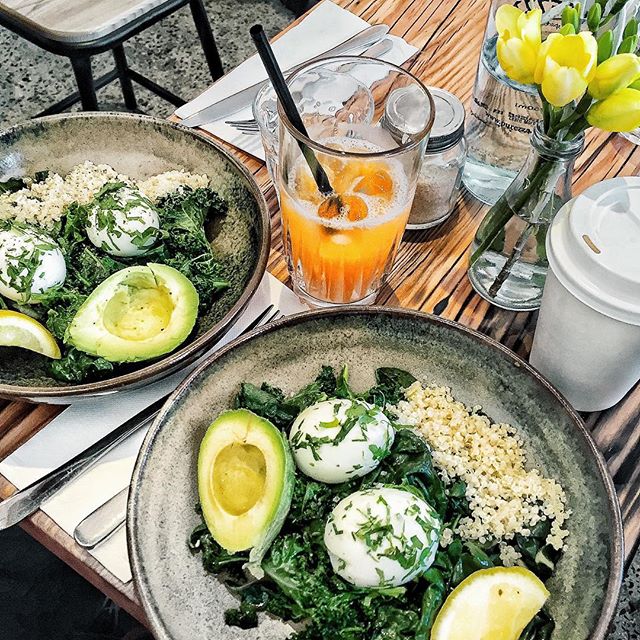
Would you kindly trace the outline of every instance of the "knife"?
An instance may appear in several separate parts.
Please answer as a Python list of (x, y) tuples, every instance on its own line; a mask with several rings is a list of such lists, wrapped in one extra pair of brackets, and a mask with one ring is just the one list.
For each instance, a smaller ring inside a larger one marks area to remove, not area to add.
[(159, 412), (167, 397), (163, 397), (147, 407), (65, 464), (49, 473), (39, 480), (26, 487), (0, 503), (0, 530), (6, 529), (18, 523), (35, 512), (47, 499), (51, 497), (63, 486), (91, 468), (103, 457), (131, 435), (151, 422)]
[[(190, 128), (197, 127), (227, 117), (250, 105), (255, 97), (268, 80), (264, 80), (220, 100), (181, 120), (180, 124)], [(290, 73), (311, 62), (330, 56), (343, 54), (356, 49), (370, 46), (378, 42), (387, 35), (389, 28), (386, 24), (369, 26), (346, 41), (299, 65), (286, 69), (283, 73)]]

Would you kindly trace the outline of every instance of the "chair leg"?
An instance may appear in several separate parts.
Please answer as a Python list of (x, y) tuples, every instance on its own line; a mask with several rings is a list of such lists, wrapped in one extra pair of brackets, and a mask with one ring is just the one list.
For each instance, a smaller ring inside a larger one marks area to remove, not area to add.
[(131, 79), (128, 74), (129, 70), (123, 45), (119, 44), (113, 48), (113, 54), (124, 99), (125, 105), (129, 111), (137, 111), (137, 103), (132, 84)]
[(84, 111), (94, 111), (98, 110), (98, 105), (92, 73), (90, 56), (82, 55), (78, 55), (70, 58), (79, 91), (82, 106)]
[(190, 0), (190, 6), (192, 14), (197, 31), (212, 77), (215, 80), (223, 75), (224, 71), (207, 14), (202, 0)]

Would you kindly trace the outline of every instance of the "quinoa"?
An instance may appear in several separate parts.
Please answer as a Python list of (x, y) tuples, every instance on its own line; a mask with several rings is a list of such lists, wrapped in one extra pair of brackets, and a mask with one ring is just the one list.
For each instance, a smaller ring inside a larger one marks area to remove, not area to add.
[[(565, 507), (566, 499), (563, 489), (555, 480), (546, 478), (536, 469), (527, 470), (523, 442), (513, 427), (507, 424), (495, 424), (480, 412), (480, 407), (469, 408), (454, 399), (449, 388), (423, 385), (418, 381), (405, 390), (405, 400), (400, 401), (394, 410), (400, 420), (414, 427), (427, 441), (432, 451), (434, 464), (446, 486), (457, 480), (464, 481), (471, 515), (458, 520), (455, 532), (464, 539), (476, 540), (480, 542), (513, 540), (516, 534), (530, 535), (532, 527), (545, 518), (551, 521), (551, 529), (546, 542), (559, 551), (568, 533), (563, 526), (571, 512)], [(501, 545), (502, 561), (508, 565), (515, 564), (517, 552), (507, 550), (507, 545)]]
[(149, 178), (136, 184), (132, 179), (119, 173), (108, 165), (102, 164), (98, 165), (88, 161), (74, 167), (70, 173), (63, 177), (59, 174), (52, 172), (43, 180), (39, 182), (27, 181), (27, 186), (17, 191), (0, 195), (0, 220), (14, 220), (22, 223), (35, 224), (49, 229), (62, 218), (67, 207), (74, 202), (81, 204), (89, 204), (101, 188), (110, 182), (123, 182), (132, 187), (138, 187), (143, 194), (154, 202), (161, 197), (177, 190), (182, 186), (194, 188), (209, 186), (209, 178), (205, 175), (194, 174), (184, 171), (169, 171)]
[(145, 197), (153, 202), (170, 193), (174, 192), (183, 186), (187, 186), (193, 189), (201, 188), (209, 186), (209, 179), (207, 175), (203, 174), (194, 174), (181, 170), (173, 170), (149, 178), (138, 183), (138, 187)]
[(109, 165), (96, 165), (88, 161), (74, 167), (66, 177), (52, 172), (42, 182), (29, 182), (28, 186), (15, 192), (0, 195), (0, 219), (5, 220), (13, 219), (23, 223), (33, 223), (45, 227), (52, 227), (63, 215), (66, 208), (73, 202), (87, 205), (104, 185), (111, 181), (132, 182), (127, 178), (119, 174)]

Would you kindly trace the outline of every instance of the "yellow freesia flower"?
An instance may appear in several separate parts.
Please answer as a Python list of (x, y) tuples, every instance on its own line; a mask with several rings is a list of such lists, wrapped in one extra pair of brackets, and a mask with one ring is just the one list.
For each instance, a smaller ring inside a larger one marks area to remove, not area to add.
[(591, 106), (587, 114), (587, 120), (590, 125), (611, 132), (628, 132), (640, 127), (640, 90), (628, 88), (624, 88)]
[(528, 84), (533, 83), (538, 53), (541, 43), (541, 25), (542, 11), (538, 8), (526, 13), (511, 5), (502, 5), (497, 9), (495, 18), (498, 37), (496, 48), (498, 61), (508, 77), (517, 82)]
[(606, 60), (597, 67), (595, 75), (588, 88), (589, 94), (597, 100), (601, 100), (622, 89), (627, 87), (640, 77), (640, 59), (637, 55), (630, 53), (616, 55)]
[(562, 107), (583, 95), (596, 72), (597, 58), (597, 41), (591, 32), (582, 32), (574, 35), (565, 35), (558, 33), (550, 34), (540, 48), (534, 76), (535, 83), (541, 85), (542, 93), (549, 103), (557, 107)]

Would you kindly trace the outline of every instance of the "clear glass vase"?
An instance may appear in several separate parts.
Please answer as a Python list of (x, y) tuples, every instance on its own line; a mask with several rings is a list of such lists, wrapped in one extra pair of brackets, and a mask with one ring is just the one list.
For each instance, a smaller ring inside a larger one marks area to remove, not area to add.
[(545, 245), (547, 230), (555, 214), (565, 202), (571, 199), (571, 184), (574, 162), (584, 146), (584, 134), (569, 141), (559, 141), (547, 136), (538, 123), (531, 137), (531, 149), (519, 173), (500, 199), (491, 208), (481, 223), (473, 242), (468, 275), (475, 290), (492, 304), (509, 310), (528, 311), (539, 308), (548, 267)]

